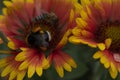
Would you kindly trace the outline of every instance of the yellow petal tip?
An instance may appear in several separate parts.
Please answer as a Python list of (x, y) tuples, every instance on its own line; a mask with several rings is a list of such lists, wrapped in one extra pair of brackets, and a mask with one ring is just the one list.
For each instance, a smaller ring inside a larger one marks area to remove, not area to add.
[(101, 51), (97, 51), (99, 52), (96, 52), (93, 56), (94, 59), (98, 59), (103, 55)]
[(8, 41), (8, 47), (14, 50), (16, 49), (15, 44), (14, 43), (10, 41), (9, 43)]
[(12, 6), (12, 2), (8, 1), (3, 1), (3, 4), (8, 7)]
[(106, 46), (105, 48), (105, 44), (101, 43), (97, 44), (98, 48), (103, 51), (104, 49), (105, 51)]

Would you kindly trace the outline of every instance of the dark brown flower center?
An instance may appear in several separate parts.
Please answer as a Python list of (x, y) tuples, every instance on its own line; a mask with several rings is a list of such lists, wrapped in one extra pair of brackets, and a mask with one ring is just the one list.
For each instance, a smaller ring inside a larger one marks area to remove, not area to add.
[(108, 49), (114, 53), (120, 53), (120, 22), (118, 21), (114, 21), (116, 22), (108, 22), (100, 24), (100, 27), (99, 25), (95, 33), (96, 37), (95, 35), (95, 41), (99, 42), (103, 42), (106, 40), (104, 39), (111, 38), (112, 40), (112, 42), (110, 48)]
[(52, 48), (56, 43), (54, 39), (55, 37), (56, 39), (56, 34), (59, 33), (57, 29), (56, 28), (57, 24), (58, 26), (58, 20), (57, 16), (53, 13), (43, 13), (42, 15), (38, 16), (37, 16), (34, 18), (33, 19), (31, 22), (31, 24), (29, 26), (30, 29), (28, 30), (28, 34), (26, 38), (26, 41), (27, 43), (30, 47), (40, 49), (44, 51), (49, 48), (51, 47)]

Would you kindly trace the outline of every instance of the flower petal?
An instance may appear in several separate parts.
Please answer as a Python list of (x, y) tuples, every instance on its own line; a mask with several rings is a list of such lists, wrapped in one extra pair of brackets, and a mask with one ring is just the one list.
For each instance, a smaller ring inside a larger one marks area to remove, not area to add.
[(93, 56), (94, 59), (99, 59), (102, 55), (103, 57), (103, 53), (101, 51), (97, 51), (99, 52), (96, 52)]
[(36, 68), (36, 73), (40, 76), (42, 76), (43, 70), (41, 66), (37, 65)]
[(86, 30), (82, 30), (82, 32), (81, 30), (82, 36), (89, 38), (93, 38), (93, 34), (90, 32)]
[(77, 18), (76, 21), (76, 22), (81, 28), (85, 28), (87, 26), (87, 22), (85, 21), (81, 18)]
[(44, 69), (48, 69), (50, 66), (50, 65), (47, 59), (44, 59), (42, 63), (43, 63), (42, 66)]
[(107, 63), (108, 61), (106, 57), (107, 56), (103, 56), (100, 58), (100, 62), (103, 64)]
[(63, 66), (65, 70), (71, 72), (72, 70), (71, 66), (67, 63), (64, 63)]
[(67, 30), (67, 31), (64, 35), (60, 42), (58, 44), (56, 48), (57, 49), (61, 48), (66, 44), (68, 40), (68, 36), (71, 34), (71, 30)]
[(82, 31), (83, 30), (78, 27), (76, 27), (72, 29), (72, 33), (76, 36), (80, 36)]
[(110, 66), (110, 62), (109, 61), (105, 63), (104, 62), (104, 67), (107, 68), (111, 67)]
[(26, 60), (23, 62), (22, 63), (19, 67), (19, 70), (23, 70), (27, 68), (29, 64), (30, 63)]
[(77, 66), (77, 65), (73, 59), (68, 59), (67, 61), (69, 65), (70, 65), (74, 68), (78, 67)]
[(16, 61), (23, 61), (27, 58), (26, 54), (28, 53), (23, 51), (19, 53), (15, 58)]
[(16, 49), (15, 42), (14, 44), (11, 40), (9, 43), (8, 41), (8, 47), (14, 50)]
[(35, 65), (29, 65), (28, 68), (28, 78), (30, 78), (34, 75), (35, 71)]
[(103, 51), (104, 49), (105, 51), (105, 44), (101, 43), (97, 44), (98, 48)]
[(111, 39), (107, 39), (106, 38), (105, 43), (107, 50), (110, 46), (112, 42), (112, 40)]
[(91, 4), (90, 3), (90, 1), (88, 0), (81, 0), (81, 4), (84, 6)]
[(8, 7), (12, 6), (12, 2), (10, 1), (3, 1), (4, 5)]
[(9, 65), (2, 71), (1, 76), (4, 77), (12, 71), (12, 67), (13, 66)]
[(42, 63), (43, 64), (41, 64), (44, 69), (48, 69), (50, 66), (49, 62), (45, 57), (43, 53), (41, 58), (42, 60), (41, 59)]
[(74, 18), (74, 14), (75, 15), (73, 10), (71, 10), (70, 15), (70, 22), (72, 22)]
[[(61, 52), (60, 53), (60, 54), (64, 60), (66, 62), (71, 66), (74, 68), (78, 67), (77, 66), (77, 65), (71, 56), (70, 57), (67, 53)], [(69, 66), (69, 68), (70, 68), (70, 67)]]
[(7, 58), (2, 58), (4, 59), (0, 59), (0, 68), (2, 68), (8, 65), (7, 60)]
[(82, 41), (78, 38), (80, 37), (71, 36), (69, 39), (70, 42), (76, 44), (78, 44)]
[(13, 80), (16, 76), (17, 75), (17, 71), (15, 70), (13, 70), (10, 74), (9, 80)]
[[(2, 11), (4, 15), (7, 15), (7, 8), (3, 8)], [(1, 18), (2, 21), (3, 17), (3, 15)]]
[(81, 18), (82, 16), (83, 20), (87, 20), (88, 18), (88, 17), (87, 13), (83, 10), (81, 10), (80, 15), (81, 13)]
[(57, 72), (61, 78), (64, 76), (64, 71), (62, 67), (60, 66), (55, 66), (55, 68)]
[(111, 62), (111, 66), (109, 70), (111, 76), (114, 80), (117, 76), (118, 74), (118, 72), (114, 64), (112, 63)]
[(17, 76), (17, 80), (23, 80), (24, 76), (25, 78), (26, 71), (21, 71)]

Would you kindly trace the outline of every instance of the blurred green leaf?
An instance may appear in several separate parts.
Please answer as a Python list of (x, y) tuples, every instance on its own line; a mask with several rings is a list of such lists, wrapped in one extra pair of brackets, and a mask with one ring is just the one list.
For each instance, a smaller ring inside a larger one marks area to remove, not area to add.
[(93, 67), (97, 66), (95, 65), (95, 61), (92, 57), (93, 55), (97, 50), (97, 49), (89, 47), (89, 46), (81, 44), (77, 45), (74, 45), (70, 43), (68, 43), (64, 48), (63, 50), (72, 56), (78, 65), (79, 66), (75, 69), (72, 69), (74, 70), (70, 73), (66, 73), (64, 78), (61, 80), (75, 80), (73, 79), (80, 80), (89, 80), (87, 79), (92, 80), (93, 73), (92, 69), (93, 71)]
[(72, 72), (65, 72), (65, 74), (64, 78), (58, 79), (61, 80), (73, 80), (79, 78), (83, 76), (89, 72), (88, 68), (89, 70), (89, 68), (88, 64), (91, 63), (93, 63), (93, 58), (92, 57), (93, 53), (97, 50), (92, 48), (91, 48), (86, 45), (74, 45), (70, 43), (69, 43), (63, 48), (63, 52), (64, 51), (69, 54), (69, 55), (73, 57), (73, 58), (76, 62), (78, 66), (77, 68), (72, 70)]

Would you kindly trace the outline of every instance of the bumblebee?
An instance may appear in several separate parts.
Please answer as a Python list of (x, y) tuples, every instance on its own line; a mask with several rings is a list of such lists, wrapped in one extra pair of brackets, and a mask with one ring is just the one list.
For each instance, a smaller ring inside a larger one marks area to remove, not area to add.
[[(42, 15), (38, 16), (37, 16), (34, 18), (33, 18), (32, 22), (34, 26), (32, 30), (28, 36), (27, 37), (27, 42), (30, 47), (38, 48), (42, 50), (46, 50), (49, 46), (49, 43), (51, 40), (52, 39), (51, 34), (48, 30), (44, 29), (45, 27), (43, 26), (53, 27), (57, 25), (58, 21), (58, 20), (57, 16), (53, 13), (47, 14), (49, 13), (43, 13)], [(38, 26), (35, 26), (36, 25)]]

